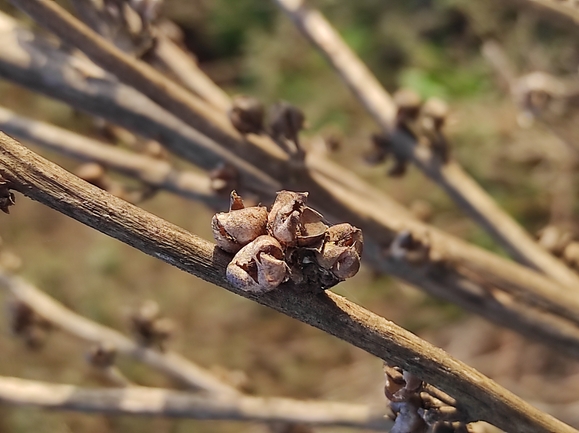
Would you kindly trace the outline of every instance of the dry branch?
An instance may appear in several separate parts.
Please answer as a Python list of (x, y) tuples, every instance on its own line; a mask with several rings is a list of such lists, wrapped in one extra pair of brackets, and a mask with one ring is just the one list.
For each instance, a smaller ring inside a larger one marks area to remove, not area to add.
[(194, 60), (181, 48), (168, 38), (163, 36), (159, 36), (152, 54), (152, 59), (171, 72), (184, 86), (193, 91), (205, 100), (225, 113), (232, 104), (227, 94), (219, 87), (212, 82), (199, 68)]
[(545, 12), (549, 13), (554, 17), (567, 19), (572, 21), (575, 25), (579, 24), (579, 7), (575, 0), (517, 0), (517, 3), (531, 6), (537, 9), (541, 12)]
[[(574, 119), (562, 113), (553, 114), (549, 115), (549, 107), (558, 104), (569, 105), (569, 101), (577, 97), (578, 90), (574, 79), (572, 84), (543, 72), (533, 72), (522, 76), (518, 76), (516, 69), (500, 44), (492, 40), (484, 42), (481, 50), (483, 55), (506, 86), (514, 102), (521, 111), (520, 116), (528, 122), (536, 119), (540, 121), (552, 132), (556, 139), (553, 143), (543, 145), (545, 155), (549, 157), (551, 164), (554, 178), (550, 190), (552, 196), (550, 224), (561, 227), (567, 227), (571, 226), (574, 204), (574, 172), (577, 165), (579, 153), (579, 145), (575, 134), (569, 135), (569, 131), (576, 129)], [(549, 101), (543, 105), (532, 101), (542, 95)], [(573, 111), (574, 108), (567, 107), (565, 111)]]
[(116, 76), (121, 81), (140, 91), (152, 100), (202, 134), (211, 138), (230, 151), (256, 166), (268, 160), (268, 166), (263, 168), (270, 173), (275, 173), (288, 158), (271, 140), (262, 140), (254, 137), (253, 143), (248, 142), (230, 123), (225, 113), (206, 103), (149, 65), (125, 53), (103, 38), (51, 0), (13, 0), (14, 4), (28, 14), (40, 24), (45, 27), (68, 43), (78, 48), (100, 67)]
[(125, 202), (79, 179), (52, 163), (40, 157), (5, 135), (0, 135), (0, 175), (10, 183), (10, 187), (81, 222), (198, 277), (323, 330), (408, 371), (452, 396), (464, 407), (472, 420), (485, 420), (505, 430), (521, 430), (531, 432), (577, 432), (570, 427), (537, 410), (470, 367), (452, 358), (447, 354), (390, 322), (331, 292), (317, 294), (301, 291), (287, 284), (270, 293), (259, 295), (241, 291), (230, 286), (225, 279), (225, 269), (231, 257), (210, 243), (139, 208)]
[(300, 30), (324, 56), (384, 131), (391, 135), (393, 145), (408, 159), (412, 161), (429, 177), (445, 190), (453, 200), (484, 228), (517, 260), (544, 273), (562, 284), (569, 286), (575, 291), (579, 289), (579, 276), (538, 245), (515, 220), (498, 207), (492, 198), (453, 160), (445, 163), (433, 152), (417, 144), (411, 136), (395, 127), (396, 109), (394, 102), (373, 75), (319, 12), (305, 7), (302, 0), (274, 0), (285, 11)]
[(114, 147), (98, 141), (43, 122), (29, 119), (18, 115), (0, 106), (0, 130), (21, 140), (31, 142), (45, 148), (82, 160), (96, 162), (121, 173), (135, 178), (155, 188), (161, 188), (190, 199), (198, 200), (214, 208), (221, 209), (227, 206), (228, 200), (214, 191), (211, 186), (211, 180), (208, 176), (189, 171), (177, 170), (168, 162)]
[(0, 403), (21, 406), (30, 406), (51, 409), (101, 413), (113, 415), (154, 416), (211, 420), (233, 420), (237, 421), (301, 423), (319, 426), (340, 426), (385, 431), (392, 427), (392, 421), (364, 406), (327, 402), (301, 401), (279, 398), (269, 398), (245, 396), (229, 396), (210, 398), (193, 394), (163, 389), (134, 386), (115, 389), (97, 389), (83, 388), (71, 385), (53, 384), (10, 377), (0, 377)]
[[(366, 236), (366, 260), (377, 270), (394, 275), (434, 295), (455, 303), (498, 324), (509, 327), (528, 337), (542, 342), (562, 352), (579, 357), (579, 337), (577, 299), (568, 289), (537, 273), (510, 262), (425, 224), (415, 221), (403, 207), (384, 194), (346, 170), (313, 154), (306, 159), (306, 165), (298, 173), (278, 172), (278, 181), (219, 147), (217, 143), (195, 131), (133, 89), (119, 83), (99, 68), (84, 59), (68, 54), (18, 26), (8, 17), (0, 15), (0, 42), (4, 48), (0, 52), (0, 74), (33, 89), (61, 99), (76, 107), (159, 141), (174, 153), (205, 168), (214, 168), (219, 161), (230, 163), (240, 172), (242, 189), (257, 193), (264, 202), (269, 202), (276, 191), (282, 188), (312, 192), (310, 203), (333, 221), (348, 221), (363, 229)], [(421, 265), (390, 256), (389, 247), (398, 234), (405, 231), (428, 243), (431, 253)], [(259, 168), (268, 164), (265, 160)]]
[(264, 195), (273, 197), (276, 190), (280, 189), (280, 184), (265, 173), (224, 149), (213, 140), (198, 132), (164, 110), (131, 87), (120, 84), (109, 74), (90, 62), (61, 50), (58, 46), (22, 28), (10, 17), (0, 13), (0, 43), (1, 47), (0, 75), (34, 90), (62, 100), (75, 107), (101, 117), (113, 123), (118, 124), (136, 133), (162, 142), (164, 147), (179, 156), (208, 170), (214, 169), (221, 163), (227, 163), (237, 170), (242, 183), (248, 188), (254, 189)]
[(94, 343), (106, 343), (112, 345), (117, 352), (133, 358), (158, 370), (194, 389), (201, 390), (212, 395), (236, 395), (240, 392), (215, 378), (211, 373), (189, 361), (178, 354), (170, 352), (161, 352), (141, 346), (131, 339), (116, 331), (94, 322), (69, 310), (19, 277), (9, 275), (0, 269), (0, 284), (10, 291), (14, 297), (29, 306), (32, 310), (55, 326), (62, 329), (78, 338)]
[[(318, 424), (322, 418), (326, 424), (343, 426), (346, 421), (351, 426), (381, 430), (387, 429), (391, 424), (382, 414), (375, 413), (365, 406), (342, 403), (327, 403), (277, 398), (267, 398), (247, 397), (233, 387), (218, 380), (209, 372), (189, 361), (176, 353), (156, 351), (139, 345), (119, 332), (94, 322), (69, 310), (53, 299), (21, 278), (9, 274), (0, 269), (0, 286), (4, 286), (18, 301), (22, 302), (51, 324), (65, 332), (83, 340), (97, 344), (106, 344), (114, 348), (116, 352), (124, 354), (162, 372), (194, 389), (203, 391), (202, 395), (198, 395), (190, 401), (205, 405), (223, 407), (221, 401), (226, 400), (231, 406), (230, 411), (235, 412), (235, 407), (244, 408), (258, 403), (262, 404), (264, 415), (259, 416), (239, 409), (241, 419), (265, 421), (281, 421)], [(99, 407), (89, 405), (88, 407), (79, 407), (75, 410), (96, 411), (110, 413), (115, 412), (114, 406)], [(113, 370), (113, 379), (125, 386), (135, 386), (122, 376), (118, 370)], [(31, 404), (37, 396), (34, 392), (20, 400), (22, 404)], [(195, 418), (203, 417), (193, 410), (182, 415)], [(7, 394), (6, 387), (3, 387), (0, 378), (0, 395)], [(170, 410), (159, 415), (173, 416)], [(93, 390), (95, 398), (103, 391)], [(337, 416), (332, 408), (338, 409), (342, 415)], [(142, 414), (148, 414), (143, 408)], [(4, 402), (16, 401), (8, 399)], [(167, 395), (173, 395), (168, 390)], [(296, 410), (303, 406), (303, 410)]]

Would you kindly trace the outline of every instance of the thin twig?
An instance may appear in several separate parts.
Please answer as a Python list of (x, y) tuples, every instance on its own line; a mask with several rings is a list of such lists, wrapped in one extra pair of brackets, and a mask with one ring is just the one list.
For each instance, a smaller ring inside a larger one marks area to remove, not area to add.
[(200, 97), (224, 112), (230, 107), (231, 102), (227, 94), (210, 80), (198, 67), (193, 55), (178, 45), (165, 34), (164, 28), (177, 26), (174, 24), (166, 21), (157, 26), (141, 22), (141, 32), (143, 37), (131, 35), (131, 31), (124, 20), (124, 14), (110, 14), (105, 3), (94, 0), (73, 0), (73, 4), (79, 16), (88, 26), (122, 50), (131, 54), (143, 49), (139, 46), (142, 39), (146, 39), (152, 46), (146, 47), (146, 57), (154, 66), (170, 72), (180, 83)]
[(38, 407), (52, 409), (120, 415), (155, 416), (212, 420), (228, 420), (258, 422), (273, 422), (302, 423), (319, 426), (340, 426), (385, 431), (393, 425), (392, 421), (365, 406), (330, 402), (302, 401), (271, 397), (229, 396), (210, 398), (188, 393), (163, 389), (134, 386), (125, 388), (99, 389), (84, 388), (71, 385), (53, 384), (10, 377), (0, 377), (0, 402), (6, 404)]
[(28, 141), (48, 149), (82, 160), (96, 162), (121, 173), (135, 178), (151, 186), (164, 189), (187, 198), (200, 201), (213, 208), (222, 209), (226, 208), (228, 200), (214, 191), (211, 186), (211, 181), (208, 176), (189, 171), (177, 170), (168, 162), (114, 147), (98, 141), (43, 122), (30, 119), (20, 116), (0, 106), (0, 130), (21, 140)]
[(565, 82), (545, 73), (534, 73), (518, 76), (516, 69), (499, 43), (495, 41), (489, 40), (484, 43), (481, 50), (484, 56), (498, 75), (507, 85), (507, 89), (522, 115), (531, 116), (541, 121), (552, 133), (557, 140), (553, 143), (545, 144), (545, 154), (549, 155), (554, 179), (550, 189), (552, 195), (550, 224), (556, 225), (560, 227), (567, 227), (571, 226), (574, 204), (574, 171), (578, 161), (579, 144), (565, 136), (566, 128), (561, 128), (561, 119), (566, 124), (570, 124), (574, 127), (573, 123), (560, 113), (553, 119), (543, 113), (549, 110), (548, 105), (544, 107), (534, 107), (530, 101), (532, 92), (542, 92), (551, 101), (556, 100), (560, 102), (565, 99), (570, 99), (577, 95), (576, 86), (568, 86)]
[(195, 389), (202, 390), (210, 394), (219, 395), (240, 394), (234, 388), (218, 380), (211, 373), (200, 367), (178, 354), (170, 352), (162, 352), (141, 346), (131, 339), (116, 331), (94, 322), (69, 310), (19, 277), (7, 274), (0, 269), (0, 285), (6, 288), (19, 300), (27, 305), (55, 326), (62, 329), (78, 338), (94, 343), (104, 343), (111, 344), (117, 352), (133, 358), (150, 366), (170, 376)]
[(212, 82), (199, 68), (194, 59), (180, 47), (168, 38), (163, 36), (158, 36), (155, 48), (152, 53), (153, 60), (157, 61), (174, 75), (184, 86), (193, 91), (205, 100), (223, 112), (227, 111), (231, 105), (230, 97), (219, 87)]
[(258, 295), (232, 287), (225, 278), (225, 268), (232, 257), (208, 242), (141, 209), (123, 201), (79, 179), (52, 163), (43, 159), (4, 134), (0, 138), (0, 175), (16, 190), (83, 223), (142, 251), (212, 283), (316, 327), (408, 371), (452, 396), (468, 411), (471, 420), (485, 420), (505, 430), (521, 430), (531, 432), (578, 432), (570, 427), (537, 410), (470, 367), (454, 359), (444, 352), (390, 322), (331, 292), (318, 294), (298, 290), (288, 283), (273, 292)]
[(305, 7), (302, 0), (274, 0), (285, 11), (300, 30), (327, 59), (359, 100), (382, 128), (390, 135), (396, 148), (447, 192), (452, 199), (483, 227), (517, 260), (544, 273), (562, 284), (569, 286), (576, 290), (579, 286), (579, 276), (561, 262), (540, 247), (515, 220), (498, 207), (494, 200), (464, 171), (456, 161), (444, 162), (431, 151), (422, 146), (418, 146), (414, 139), (404, 132), (395, 128), (396, 108), (392, 99), (369, 70), (343, 41), (320, 12)]
[(537, 8), (539, 11), (551, 13), (554, 17), (563, 18), (573, 21), (574, 24), (579, 24), (579, 7), (574, 0), (517, 0), (517, 4), (525, 4)]
[[(15, 298), (24, 303), (52, 325), (73, 336), (92, 343), (112, 345), (117, 352), (129, 356), (154, 368), (193, 388), (205, 392), (196, 401), (202, 401), (211, 405), (213, 400), (217, 406), (221, 399), (230, 399), (241, 408), (261, 400), (272, 410), (263, 412), (277, 415), (268, 420), (274, 420), (278, 417), (295, 422), (308, 423), (314, 418), (325, 418), (327, 424), (340, 425), (347, 419), (357, 427), (364, 428), (386, 429), (392, 424), (385, 419), (383, 414), (372, 414), (370, 409), (360, 406), (337, 402), (336, 407), (342, 410), (344, 414), (336, 419), (330, 410), (323, 411), (324, 407), (331, 408), (331, 404), (278, 398), (264, 399), (247, 397), (233, 387), (220, 381), (207, 371), (175, 353), (169, 352), (160, 352), (140, 346), (117, 331), (94, 322), (69, 310), (53, 299), (21, 278), (6, 273), (0, 269), (0, 286), (4, 286)], [(137, 386), (125, 378), (118, 369), (109, 371), (117, 386)], [(369, 414), (366, 418), (353, 416), (353, 414)], [(302, 412), (294, 410), (301, 405), (306, 409)], [(261, 416), (253, 420), (265, 420)], [(103, 408), (100, 412), (111, 412)], [(100, 391), (94, 390), (95, 397)], [(4, 392), (0, 389), (0, 396)]]
[[(19, 27), (5, 15), (0, 15), (0, 44), (4, 47), (0, 52), (0, 74), (33, 89), (53, 96), (147, 137), (160, 140), (169, 150), (205, 168), (214, 168), (218, 161), (229, 162), (239, 170), (243, 190), (255, 191), (264, 203), (271, 202), (275, 191), (283, 188), (311, 192), (311, 204), (334, 221), (348, 221), (363, 229), (366, 236), (366, 262), (381, 272), (390, 273), (436, 296), (455, 303), (500, 325), (509, 327), (528, 337), (542, 342), (560, 351), (579, 357), (579, 331), (575, 322), (555, 315), (566, 311), (565, 316), (578, 318), (577, 299), (572, 292), (537, 273), (510, 262), (425, 224), (415, 221), (407, 210), (383, 193), (337, 165), (313, 155), (307, 156), (305, 169), (297, 175), (286, 177), (286, 173), (278, 173), (284, 182), (279, 182), (222, 149), (214, 142), (193, 130), (134, 90), (117, 82), (92, 63), (59, 50), (32, 33)], [(423, 264), (413, 264), (390, 255), (389, 246), (399, 233), (409, 231), (416, 239), (425, 239), (437, 260), (426, 257)]]
[(207, 170), (212, 170), (223, 162), (237, 169), (243, 187), (272, 198), (281, 187), (280, 183), (267, 174), (226, 150), (213, 140), (195, 130), (160, 107), (131, 87), (120, 84), (109, 74), (89, 61), (67, 53), (45, 39), (19, 26), (14, 19), (0, 12), (0, 44), (3, 48), (0, 52), (0, 73), (3, 77), (20, 83), (34, 90), (65, 101), (80, 110), (87, 111), (139, 134), (162, 142), (164, 147), (179, 156)]
[[(287, 160), (287, 156), (270, 140), (265, 140), (255, 137), (251, 139), (253, 143), (249, 143), (230, 123), (225, 113), (206, 103), (149, 65), (123, 52), (51, 0), (12, 0), (13, 4), (20, 8), (42, 25), (70, 44), (77, 47), (100, 67), (118, 77), (122, 82), (127, 83), (142, 93), (201, 133), (217, 141), (230, 151), (256, 166), (268, 160), (268, 166), (263, 169), (273, 174)], [(252, 148), (251, 152), (247, 151), (248, 146)]]

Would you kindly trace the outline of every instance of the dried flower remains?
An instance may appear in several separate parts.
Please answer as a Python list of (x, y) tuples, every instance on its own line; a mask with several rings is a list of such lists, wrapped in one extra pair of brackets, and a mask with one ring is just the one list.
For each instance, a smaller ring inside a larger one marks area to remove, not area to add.
[(453, 398), (433, 387), (424, 383), (414, 375), (397, 367), (385, 366), (386, 385), (384, 390), (388, 403), (388, 407), (393, 411), (394, 425), (389, 432), (394, 433), (468, 433), (467, 424), (469, 420), (466, 414)]
[(9, 215), (9, 207), (15, 205), (15, 198), (14, 194), (10, 190), (7, 181), (0, 179), (0, 210), (5, 213)]
[(235, 254), (226, 271), (228, 281), (237, 288), (250, 292), (263, 293), (273, 290), (286, 281), (290, 280), (299, 287), (311, 291), (323, 291), (356, 274), (359, 270), (363, 244), (361, 230), (346, 223), (330, 226), (321, 214), (306, 205), (308, 193), (280, 191), (270, 211), (261, 206), (245, 207), (240, 197), (233, 191), (231, 197), (230, 212), (216, 214), (212, 221), (213, 234), (218, 246), (225, 251)]

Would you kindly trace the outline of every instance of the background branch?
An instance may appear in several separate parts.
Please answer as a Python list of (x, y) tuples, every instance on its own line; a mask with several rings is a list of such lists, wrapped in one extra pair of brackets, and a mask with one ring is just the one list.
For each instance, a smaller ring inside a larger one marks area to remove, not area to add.
[(395, 148), (446, 191), (448, 195), (492, 236), (502, 246), (517, 260), (544, 273), (555, 280), (570, 287), (574, 290), (579, 290), (579, 276), (542, 248), (530, 237), (518, 223), (496, 205), (493, 199), (453, 160), (445, 162), (424, 146), (419, 146), (413, 138), (405, 132), (396, 128), (395, 123), (397, 109), (392, 99), (369, 70), (343, 41), (320, 12), (305, 7), (302, 0), (275, 0), (312, 44), (320, 51), (384, 131), (389, 135)]
[(93, 412), (116, 415), (156, 416), (216, 420), (228, 420), (262, 422), (304, 423), (317, 426), (337, 426), (386, 431), (393, 425), (392, 421), (366, 407), (332, 402), (303, 402), (289, 399), (242, 396), (217, 397), (209, 398), (188, 393), (169, 390), (136, 386), (114, 389), (97, 389), (83, 388), (71, 385), (52, 384), (9, 377), (0, 377), (0, 402), (6, 404), (85, 412)]
[(542, 12), (547, 12), (556, 17), (570, 20), (575, 24), (579, 24), (579, 9), (574, 1), (558, 0), (517, 0), (517, 3), (530, 6), (535, 8)]
[[(21, 278), (9, 274), (0, 269), (0, 286), (4, 286), (18, 301), (22, 302), (52, 325), (73, 336), (92, 343), (112, 345), (116, 352), (129, 356), (164, 373), (186, 385), (202, 392), (191, 399), (192, 410), (184, 411), (179, 416), (207, 419), (238, 419), (252, 421), (285, 421), (289, 422), (337, 425), (348, 425), (353, 427), (385, 430), (391, 426), (392, 422), (379, 413), (363, 406), (343, 403), (326, 403), (314, 401), (301, 401), (292, 399), (251, 397), (244, 395), (235, 388), (216, 379), (213, 374), (176, 353), (164, 351), (160, 352), (140, 345), (116, 331), (94, 322), (69, 310)], [(112, 395), (117, 395), (121, 401), (122, 392), (106, 394), (110, 391), (91, 390), (87, 393), (93, 396), (85, 407), (79, 399), (79, 405), (67, 406), (71, 403), (68, 399), (66, 405), (59, 408), (110, 413), (123, 413), (121, 404), (114, 406)], [(4, 381), (0, 380), (0, 402), (32, 405), (39, 397), (33, 390), (29, 393), (22, 393), (22, 398), (12, 398)], [(96, 402), (100, 396), (111, 395), (110, 404), (99, 408)], [(263, 408), (260, 416), (243, 409), (259, 405)], [(170, 408), (157, 413), (162, 416), (176, 416)], [(208, 411), (206, 418), (202, 411), (205, 406), (217, 408), (215, 412)], [(125, 382), (123, 386), (135, 386), (120, 374), (119, 378)], [(166, 390), (170, 402), (172, 395), (186, 395)], [(145, 410), (146, 404), (138, 414), (153, 415)], [(237, 418), (226, 418), (225, 413), (230, 413)], [(23, 388), (15, 385), (20, 394)], [(41, 406), (49, 404), (45, 401)], [(151, 389), (138, 387), (145, 390)]]
[(228, 206), (228, 198), (218, 195), (211, 185), (211, 180), (208, 176), (190, 171), (177, 170), (168, 162), (114, 147), (110, 145), (46, 123), (29, 119), (18, 115), (0, 106), (0, 129), (6, 133), (25, 141), (29, 141), (44, 148), (58, 152), (81, 160), (96, 162), (121, 173), (135, 178), (151, 186), (164, 189), (187, 198), (200, 201), (215, 209), (222, 209)]
[(139, 361), (174, 378), (190, 387), (215, 395), (235, 395), (240, 394), (237, 390), (215, 378), (210, 372), (196, 365), (180, 355), (172, 352), (162, 352), (144, 347), (119, 332), (94, 322), (69, 310), (19, 277), (11, 275), (0, 269), (0, 284), (12, 293), (14, 297), (28, 306), (39, 315), (55, 326), (81, 339), (94, 343), (105, 343), (113, 345), (117, 352), (123, 354)]

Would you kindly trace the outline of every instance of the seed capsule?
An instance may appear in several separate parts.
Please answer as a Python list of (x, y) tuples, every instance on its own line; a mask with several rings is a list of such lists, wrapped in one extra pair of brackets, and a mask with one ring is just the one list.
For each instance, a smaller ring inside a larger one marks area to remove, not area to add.
[(277, 195), (276, 199), (268, 216), (267, 227), (269, 234), (277, 239), (283, 246), (293, 246), (297, 244), (297, 238), (299, 235), (299, 230), (300, 222), (307, 198), (308, 193), (299, 193), (288, 191), (280, 191)]
[(307, 193), (299, 193), (287, 191), (282, 191), (277, 194), (276, 200), (268, 216), (268, 222), (267, 226), (269, 234), (274, 237), (285, 247), (291, 247), (295, 246), (306, 247), (310, 247), (322, 240), (328, 226), (324, 223), (324, 219), (321, 214), (305, 205), (307, 198)]
[(9, 207), (15, 205), (15, 195), (9, 190), (8, 183), (0, 178), (0, 210), (5, 213), (9, 215)]
[(211, 222), (214, 239), (219, 247), (224, 250), (231, 253), (236, 253), (243, 247), (258, 237), (267, 233), (267, 227), (268, 213), (265, 207), (258, 206), (245, 208), (240, 196), (233, 191), (231, 197), (230, 211), (222, 213), (215, 214)]
[(251, 133), (258, 134), (263, 131), (264, 128), (263, 123), (265, 114), (263, 104), (255, 98), (243, 95), (239, 95), (233, 99), (232, 106), (228, 113), (230, 121), (237, 130), (243, 134), (247, 134)]
[(286, 102), (282, 101), (272, 106), (270, 114), (270, 127), (273, 139), (275, 140), (286, 139), (292, 141), (297, 146), (299, 146), (298, 137), (299, 132), (305, 127), (305, 117), (302, 111), (298, 108)]
[(259, 237), (241, 249), (229, 264), (226, 271), (226, 276), (229, 282), (236, 287), (245, 291), (257, 293), (266, 293), (276, 288), (287, 279), (288, 272), (288, 268), (284, 260), (284, 255), (280, 244), (275, 238), (265, 235)]
[(318, 263), (322, 268), (330, 270), (336, 277), (342, 280), (352, 277), (358, 272), (360, 265), (360, 259), (363, 248), (363, 240), (361, 230), (347, 223), (342, 223), (331, 227), (327, 230), (326, 239), (320, 252), (316, 252), (316, 258)]

